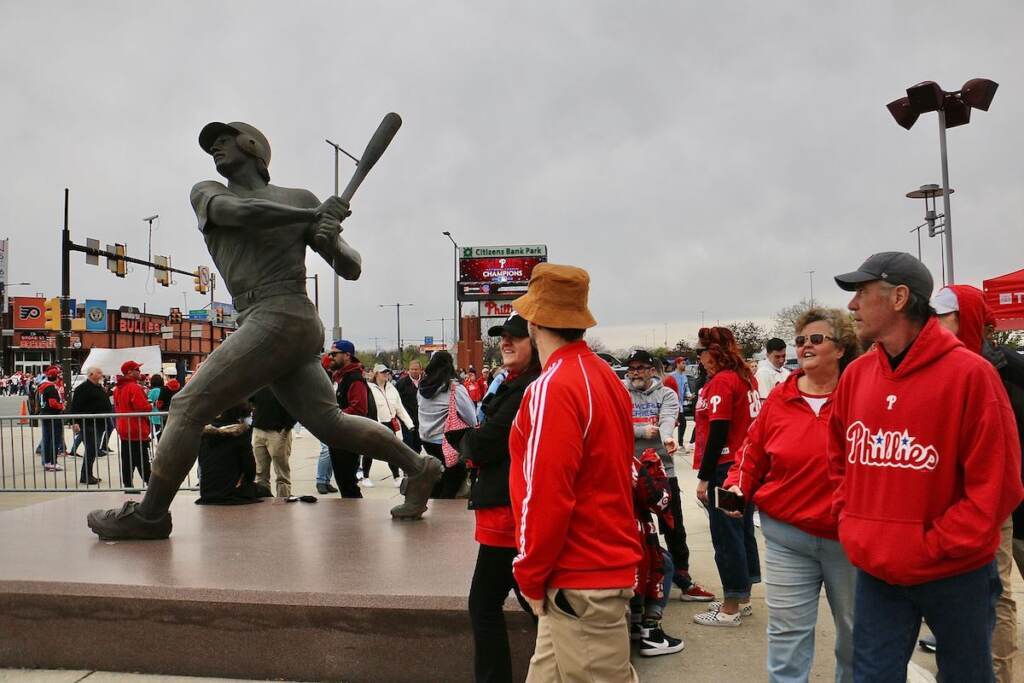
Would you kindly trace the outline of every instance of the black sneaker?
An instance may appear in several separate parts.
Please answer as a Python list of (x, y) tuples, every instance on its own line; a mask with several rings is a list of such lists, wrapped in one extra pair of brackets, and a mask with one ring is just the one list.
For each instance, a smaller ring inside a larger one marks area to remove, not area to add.
[(87, 515), (88, 526), (104, 541), (128, 540), (160, 540), (168, 538), (173, 528), (169, 511), (157, 518), (145, 518), (138, 511), (139, 502), (129, 500), (118, 510), (94, 510)]
[(661, 628), (660, 624), (655, 622), (645, 622), (643, 628), (644, 633), (640, 640), (639, 655), (649, 657), (676, 653), (685, 649), (683, 640), (666, 635)]

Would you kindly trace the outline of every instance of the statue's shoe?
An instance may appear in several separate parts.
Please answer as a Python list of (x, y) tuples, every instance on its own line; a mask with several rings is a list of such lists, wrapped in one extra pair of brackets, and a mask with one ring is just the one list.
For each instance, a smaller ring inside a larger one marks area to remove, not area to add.
[(439, 481), (443, 473), (443, 468), (441, 462), (432, 456), (424, 456), (425, 462), (422, 471), (418, 474), (406, 477), (402, 484), (402, 491), (405, 496), (405, 502), (391, 509), (392, 518), (398, 519), (413, 520), (420, 519), (427, 508), (427, 502), (435, 484)]
[(89, 513), (87, 517), (88, 526), (103, 541), (131, 540), (160, 540), (168, 538), (172, 529), (171, 515), (169, 511), (156, 518), (144, 517), (138, 510), (139, 503), (135, 501), (128, 501), (120, 509), (96, 510)]

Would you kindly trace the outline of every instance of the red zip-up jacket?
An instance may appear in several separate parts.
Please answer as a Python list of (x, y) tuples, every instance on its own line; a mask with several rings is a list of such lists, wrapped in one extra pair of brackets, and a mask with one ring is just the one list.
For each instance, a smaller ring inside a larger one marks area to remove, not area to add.
[[(113, 396), (114, 402), (114, 409), (116, 413), (150, 412), (153, 408), (141, 386), (136, 380), (118, 375), (116, 381), (116, 385)], [(146, 417), (120, 417), (116, 418), (116, 429), (121, 440), (138, 441), (148, 441), (150, 437), (150, 419)]]
[(830, 473), (838, 484), (832, 506), (839, 519), (839, 539), (853, 565), (890, 584), (915, 585), (971, 571), (991, 562), (999, 542), (999, 527), (1024, 496), (1020, 475), (1020, 450), (1013, 413), (998, 374), (984, 358), (968, 349), (933, 318), (924, 327), (895, 371), (879, 345), (848, 366), (833, 395), (834, 404), (829, 426), (828, 449)]
[(745, 440), (724, 484), (724, 489), (738, 484), (746, 500), (752, 500), (762, 512), (777, 520), (791, 525), (811, 535), (838, 540), (837, 521), (830, 511), (836, 484), (829, 479), (826, 450), (829, 418), (832, 412), (832, 398), (827, 399), (816, 416), (798, 389), (797, 380), (804, 372), (798, 371), (791, 374), (763, 403), (759, 414), (749, 429)]
[(582, 340), (564, 345), (550, 356), (540, 377), (527, 388), (509, 436), (511, 464), (509, 482), (518, 551), (513, 572), (522, 593), (532, 599), (543, 600), (546, 589), (630, 589), (636, 584), (636, 573), (642, 554), (633, 513), (632, 470), (633, 453), (632, 404), (625, 388), (608, 364), (595, 355)]

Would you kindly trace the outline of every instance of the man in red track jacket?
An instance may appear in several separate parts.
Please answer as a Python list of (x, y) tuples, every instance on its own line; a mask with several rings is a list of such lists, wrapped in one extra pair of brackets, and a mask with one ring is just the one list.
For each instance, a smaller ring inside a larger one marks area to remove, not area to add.
[(581, 341), (585, 330), (596, 324), (587, 307), (589, 276), (580, 268), (543, 263), (534, 269), (527, 294), (513, 302), (514, 309), (527, 321), (545, 370), (527, 390), (510, 433), (510, 492), (519, 553), (514, 562), (514, 574), (522, 593), (539, 617), (537, 640), (527, 681), (591, 680), (606, 683), (624, 683), (638, 680), (629, 660), (630, 652), (626, 608), (634, 587), (642, 549), (632, 511), (632, 475), (633, 437), (631, 400), (617, 375)]
[(902, 681), (923, 616), (938, 640), (938, 666), (944, 681), (992, 681), (991, 637), (995, 602), (1001, 589), (993, 558), (999, 542), (999, 527), (1024, 495), (1020, 479), (1020, 454), (1011, 407), (992, 365), (939, 326), (928, 303), (933, 286), (931, 275), (920, 261), (907, 253), (885, 252), (870, 257), (857, 271), (835, 277), (840, 288), (857, 292), (849, 304), (862, 342), (874, 342), (874, 349), (854, 362), (845, 370), (836, 390), (828, 440), (829, 471), (838, 484), (832, 508), (839, 518), (839, 539), (858, 572), (855, 602), (854, 673), (855, 681)]
[[(122, 472), (122, 485), (127, 489), (133, 488), (133, 471), (137, 470), (145, 483), (148, 483), (151, 471), (150, 462), (150, 421), (148, 417), (137, 416), (129, 417), (119, 415), (116, 419), (116, 428), (119, 435)], [(116, 378), (116, 385), (113, 395), (115, 413), (144, 413), (152, 411), (152, 407), (141, 384), (141, 367), (137, 362), (130, 360), (121, 365), (121, 375)]]

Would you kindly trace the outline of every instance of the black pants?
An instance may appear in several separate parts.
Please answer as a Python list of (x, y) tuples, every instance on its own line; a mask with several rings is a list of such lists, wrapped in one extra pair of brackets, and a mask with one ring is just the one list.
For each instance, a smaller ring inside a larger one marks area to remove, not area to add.
[(673, 476), (668, 478), (672, 497), (670, 505), (670, 511), (675, 525), (671, 530), (659, 521), (660, 531), (665, 536), (666, 545), (672, 557), (676, 572), (689, 574), (689, 560), (690, 552), (687, 545), (686, 534), (681, 506), (680, 488), (677, 477)]
[(150, 441), (137, 441), (121, 440), (120, 449), (123, 487), (128, 488), (134, 488), (133, 481), (133, 472), (138, 471), (144, 483), (149, 483), (151, 468), (149, 451)]
[(82, 440), (84, 451), (84, 456), (80, 471), (80, 483), (87, 483), (95, 480), (94, 465), (98, 452), (99, 444), (105, 429), (105, 422), (98, 422), (86, 420), (82, 424), (78, 434)]
[[(369, 478), (372, 465), (374, 460), (371, 456), (363, 455), (361, 468), (364, 478)], [(400, 477), (399, 467), (392, 463), (387, 463), (394, 478), (397, 479)], [(390, 422), (388, 423), (380, 423), (388, 429), (392, 429)]]
[[(445, 470), (440, 481), (435, 486), (430, 498), (449, 499), (454, 499), (466, 477), (466, 466), (460, 463)], [(423, 441), (423, 447), (428, 455), (432, 456), (444, 463), (444, 455), (441, 445)]]
[(356, 453), (334, 449), (329, 449), (332, 466), (341, 498), (363, 498), (357, 482), (356, 474), (360, 461), (360, 455)]
[(474, 642), (474, 661), (475, 679), (477, 683), (512, 683), (511, 657), (507, 629), (503, 609), (504, 602), (510, 590), (514, 591), (521, 605), (528, 610), (513, 576), (512, 565), (517, 552), (515, 548), (496, 547), (480, 544), (469, 596), (469, 611), (472, 623)]

